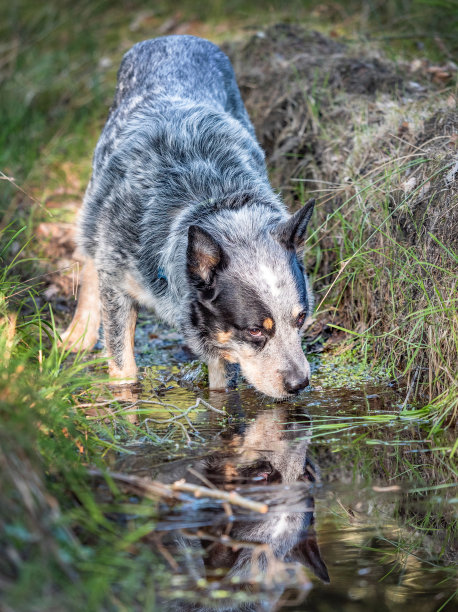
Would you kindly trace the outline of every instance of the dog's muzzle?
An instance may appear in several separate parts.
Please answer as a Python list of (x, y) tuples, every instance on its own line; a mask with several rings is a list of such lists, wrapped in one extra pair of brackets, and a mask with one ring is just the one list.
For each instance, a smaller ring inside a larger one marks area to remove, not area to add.
[(296, 395), (308, 386), (310, 382), (308, 372), (307, 374), (296, 369), (285, 371), (281, 371), (280, 374), (281, 374), (284, 388), (287, 394), (292, 395)]

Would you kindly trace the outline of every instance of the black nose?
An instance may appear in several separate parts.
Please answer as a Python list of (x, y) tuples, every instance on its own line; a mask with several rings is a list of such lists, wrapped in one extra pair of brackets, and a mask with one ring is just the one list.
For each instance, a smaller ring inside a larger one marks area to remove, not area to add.
[(289, 379), (285, 378), (284, 383), (285, 389), (287, 393), (294, 394), (298, 393), (309, 385), (309, 378), (300, 379), (296, 378)]

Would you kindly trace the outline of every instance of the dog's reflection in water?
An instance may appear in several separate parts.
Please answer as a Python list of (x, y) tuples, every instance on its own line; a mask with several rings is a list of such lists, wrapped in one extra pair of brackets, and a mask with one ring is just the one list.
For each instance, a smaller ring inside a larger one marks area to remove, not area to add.
[[(185, 610), (189, 612), (277, 610), (286, 588), (299, 583), (305, 591), (310, 587), (309, 570), (324, 582), (329, 582), (327, 568), (321, 556), (313, 526), (314, 520), (313, 490), (319, 480), (316, 468), (307, 455), (312, 425), (306, 414), (280, 408), (259, 412), (254, 420), (227, 435), (223, 449), (195, 462), (172, 464), (158, 476), (161, 480), (170, 482), (180, 477), (197, 484), (206, 483), (227, 491), (235, 490), (242, 495), (268, 504), (270, 510), (265, 514), (247, 513), (233, 507), (234, 516), (229, 516), (221, 509), (205, 505), (187, 510), (183, 522), (186, 528), (164, 539), (173, 555), (180, 573), (190, 576), (194, 585), (197, 600), (202, 603), (189, 603), (190, 597), (162, 603), (163, 609), (172, 611)], [(218, 598), (211, 597), (217, 588)]]

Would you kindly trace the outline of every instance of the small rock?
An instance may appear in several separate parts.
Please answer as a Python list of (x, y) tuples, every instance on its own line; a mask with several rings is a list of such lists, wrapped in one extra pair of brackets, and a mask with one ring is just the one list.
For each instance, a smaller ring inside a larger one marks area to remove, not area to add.
[(59, 288), (54, 284), (50, 284), (47, 288), (42, 294), (46, 301), (51, 301), (59, 292)]

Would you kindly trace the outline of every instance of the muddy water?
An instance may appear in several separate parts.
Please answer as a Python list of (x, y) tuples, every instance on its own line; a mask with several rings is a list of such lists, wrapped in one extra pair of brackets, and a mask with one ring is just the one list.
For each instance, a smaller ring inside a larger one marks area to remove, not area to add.
[[(164, 569), (158, 583), (157, 610), (324, 611), (406, 611), (454, 610), (453, 531), (456, 492), (441, 452), (423, 440), (421, 421), (400, 420), (397, 416), (402, 396), (388, 386), (360, 381), (334, 386), (325, 366), (317, 364), (312, 387), (294, 402), (274, 403), (245, 387), (226, 393), (211, 393), (194, 385), (196, 369), (180, 380), (182, 369), (169, 366), (184, 360), (177, 335), (141, 326), (138, 336), (139, 359), (151, 362), (151, 354), (142, 356), (142, 347), (156, 347), (158, 368), (146, 369), (141, 397), (160, 397), (161, 401), (182, 408), (193, 405), (198, 395), (227, 412), (224, 416), (201, 407), (188, 413), (187, 434), (175, 423), (165, 422), (168, 412), (156, 409), (154, 427), (162, 442), (130, 445), (131, 454), (117, 458), (116, 470), (171, 483), (179, 480), (238, 493), (250, 501), (268, 505), (265, 513), (215, 500), (188, 495), (179, 505), (159, 504), (155, 540), (159, 563)], [(380, 415), (388, 419), (382, 426), (377, 421)]]

